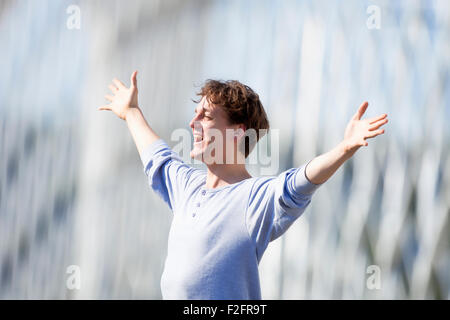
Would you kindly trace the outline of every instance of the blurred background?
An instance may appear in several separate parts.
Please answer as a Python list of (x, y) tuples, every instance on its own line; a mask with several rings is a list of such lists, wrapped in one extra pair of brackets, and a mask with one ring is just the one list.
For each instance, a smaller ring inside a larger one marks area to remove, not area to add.
[[(64, 1), (0, 0), (0, 244), (0, 299), (161, 299), (160, 283), (172, 213), (149, 187), (138, 154), (125, 122), (106, 111), (99, 111), (113, 76), (129, 84), (130, 73), (137, 68), (140, 105), (150, 125), (172, 148), (171, 133), (178, 128), (188, 129), (195, 105), (191, 100), (205, 79), (236, 79), (252, 87), (261, 97), (273, 129), (280, 130), (280, 172), (298, 166), (335, 146), (343, 137), (346, 124), (364, 100), (370, 101), (365, 118), (384, 113), (390, 115), (385, 134), (373, 139), (316, 192), (310, 206), (282, 238), (272, 242), (259, 265), (263, 299), (450, 299), (450, 69), (450, 4), (447, 0), (423, 1), (294, 1), (244, 0), (240, 1), (190, 0)], [(68, 266), (79, 266), (81, 285), (79, 289), (70, 288)], [(380, 286), (370, 286), (374, 265)], [(258, 168), (251, 168), (252, 175), (258, 176)]]

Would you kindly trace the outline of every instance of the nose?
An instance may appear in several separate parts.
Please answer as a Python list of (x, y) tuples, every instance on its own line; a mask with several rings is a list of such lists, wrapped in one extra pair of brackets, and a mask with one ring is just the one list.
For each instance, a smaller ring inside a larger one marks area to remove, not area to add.
[(196, 121), (195, 118), (193, 118), (190, 123), (191, 130), (192, 129), (194, 129), (194, 122)]
[(201, 122), (198, 119), (199, 115), (197, 115), (191, 120), (190, 125), (191, 129), (196, 132), (202, 132)]

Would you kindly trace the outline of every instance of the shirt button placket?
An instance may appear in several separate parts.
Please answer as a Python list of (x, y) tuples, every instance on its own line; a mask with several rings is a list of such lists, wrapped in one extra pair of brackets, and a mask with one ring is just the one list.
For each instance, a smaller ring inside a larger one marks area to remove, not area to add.
[[(196, 205), (197, 209), (198, 208), (201, 206), (200, 202), (197, 202)], [(205, 196), (206, 192), (205, 190), (202, 190), (201, 194), (204, 196)], [(195, 217), (196, 215), (196, 214), (194, 211), (192, 214), (192, 217)]]
[[(197, 209), (198, 208), (200, 207), (200, 203), (198, 201), (196, 204)], [(195, 217), (196, 215), (195, 211), (193, 214), (192, 212), (192, 217)]]

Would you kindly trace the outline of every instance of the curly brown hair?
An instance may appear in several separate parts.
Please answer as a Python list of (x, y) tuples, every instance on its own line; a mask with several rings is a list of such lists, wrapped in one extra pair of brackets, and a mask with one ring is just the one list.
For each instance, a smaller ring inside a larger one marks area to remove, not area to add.
[[(259, 98), (259, 95), (253, 91), (250, 87), (235, 80), (227, 80), (227, 81), (208, 79), (197, 94), (201, 98), (198, 100), (191, 99), (198, 104), (204, 96), (208, 102), (220, 107), (224, 110), (228, 117), (228, 121), (231, 125), (242, 124), (245, 126), (245, 130), (254, 129), (256, 133), (256, 141), (245, 136), (245, 157), (246, 159), (260, 138), (269, 130), (269, 122), (265, 111)], [(261, 131), (259, 129), (266, 129)], [(240, 149), (242, 152), (242, 145)]]

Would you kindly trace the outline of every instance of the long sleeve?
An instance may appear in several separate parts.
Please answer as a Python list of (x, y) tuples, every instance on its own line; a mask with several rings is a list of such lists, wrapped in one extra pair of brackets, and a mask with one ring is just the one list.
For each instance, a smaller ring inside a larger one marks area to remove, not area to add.
[(148, 178), (148, 182), (150, 186), (168, 205), (171, 210), (175, 213), (181, 195), (187, 188), (191, 175), (199, 170), (192, 167), (183, 162), (177, 153), (173, 152), (163, 139), (159, 139), (147, 147), (141, 155), (141, 160), (144, 167), (144, 171)]
[(296, 219), (300, 217), (310, 203), (314, 193), (320, 185), (311, 183), (306, 177), (305, 171), (307, 164), (297, 168), (292, 168), (283, 172), (278, 176), (271, 178), (262, 178), (255, 183), (250, 193), (246, 214), (246, 222), (249, 234), (256, 247), (258, 261), (261, 259), (262, 255), (270, 242), (281, 236), (292, 224)]

